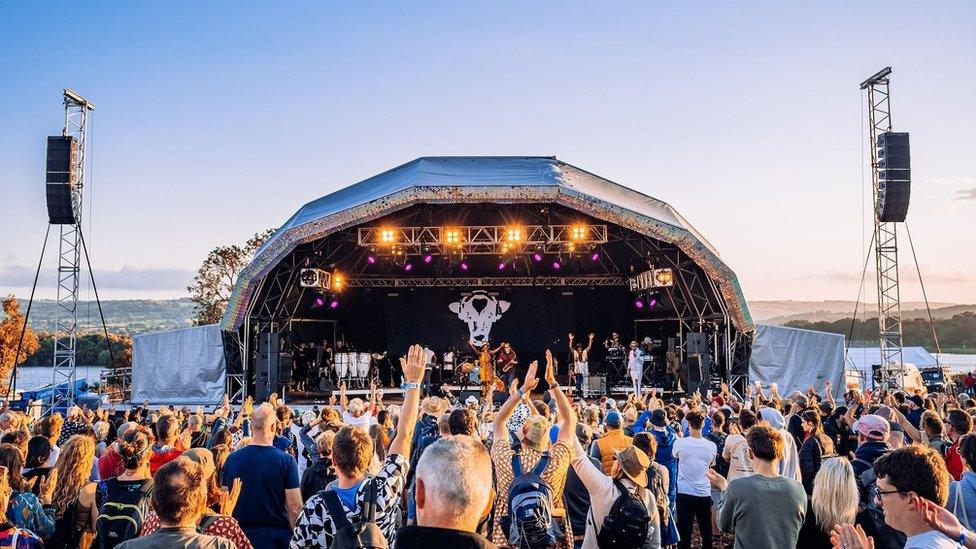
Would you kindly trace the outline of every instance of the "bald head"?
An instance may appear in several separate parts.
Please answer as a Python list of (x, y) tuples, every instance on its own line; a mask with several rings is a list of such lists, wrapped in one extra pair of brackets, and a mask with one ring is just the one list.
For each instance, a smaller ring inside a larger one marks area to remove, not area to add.
[(274, 431), (275, 424), (277, 420), (276, 411), (272, 405), (268, 403), (264, 403), (254, 408), (251, 421), (251, 426), (252, 432), (256, 435), (260, 433), (270, 437)]

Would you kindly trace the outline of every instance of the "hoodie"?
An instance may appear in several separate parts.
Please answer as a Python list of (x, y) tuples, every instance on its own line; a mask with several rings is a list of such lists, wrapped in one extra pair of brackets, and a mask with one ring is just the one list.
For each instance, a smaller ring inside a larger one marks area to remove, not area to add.
[(796, 443), (792, 434), (785, 429), (786, 423), (785, 419), (780, 412), (772, 408), (761, 408), (759, 412), (761, 419), (780, 432), (784, 440), (784, 454), (778, 465), (779, 473), (798, 482), (802, 482), (802, 478), (799, 463), (799, 455)]
[(890, 445), (884, 441), (868, 441), (858, 446), (855, 452), (855, 461), (851, 462), (856, 477), (859, 477), (863, 472), (872, 467), (877, 458), (891, 451)]

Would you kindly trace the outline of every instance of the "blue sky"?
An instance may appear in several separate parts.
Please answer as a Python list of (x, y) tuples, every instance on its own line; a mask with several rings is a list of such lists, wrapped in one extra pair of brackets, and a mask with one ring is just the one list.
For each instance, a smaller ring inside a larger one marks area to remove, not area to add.
[[(27, 294), (46, 224), (43, 184), (44, 137), (61, 131), (60, 89), (67, 85), (96, 102), (92, 133), (89, 243), (104, 297), (177, 297), (209, 249), (281, 223), (302, 203), (422, 155), (551, 155), (672, 203), (718, 247), (724, 260), (737, 272), (748, 299), (854, 299), (863, 259), (860, 81), (885, 65), (892, 65), (895, 129), (912, 132), (914, 190), (909, 220), (931, 300), (976, 303), (976, 261), (971, 242), (976, 216), (976, 185), (972, 165), (976, 111), (976, 4), (970, 2), (748, 3), (400, 3), (165, 3), (96, 3), (70, 12), (63, 3), (7, 2), (0, 25), (0, 186), (6, 207), (0, 222), (0, 292)], [(903, 255), (904, 299), (918, 299), (919, 291)], [(42, 282), (51, 286), (54, 255), (50, 253)]]

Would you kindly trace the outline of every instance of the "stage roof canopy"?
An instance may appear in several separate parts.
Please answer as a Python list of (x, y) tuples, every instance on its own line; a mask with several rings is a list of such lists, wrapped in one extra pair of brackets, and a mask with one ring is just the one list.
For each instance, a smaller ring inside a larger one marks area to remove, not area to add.
[(258, 281), (299, 244), (324, 237), (338, 230), (367, 222), (418, 203), (450, 204), (487, 202), (500, 203), (558, 203), (595, 217), (678, 246), (708, 273), (719, 286), (733, 322), (740, 331), (753, 331), (753, 324), (735, 274), (722, 262), (714, 246), (669, 204), (551, 157), (422, 157), (305, 204), (283, 224), (260, 250), (239, 278), (222, 321), (224, 329), (237, 329), (241, 324)]

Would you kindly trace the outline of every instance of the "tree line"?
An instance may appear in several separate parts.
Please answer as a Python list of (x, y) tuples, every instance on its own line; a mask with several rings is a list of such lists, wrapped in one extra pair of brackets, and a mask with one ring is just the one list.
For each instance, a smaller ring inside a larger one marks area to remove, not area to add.
[[(933, 353), (936, 349), (933, 327), (942, 351), (976, 351), (976, 313), (967, 311), (947, 319), (936, 319), (933, 324), (926, 318), (903, 319), (903, 341), (905, 346), (922, 346)], [(856, 321), (852, 324), (852, 318), (830, 321), (820, 321), (814, 322), (799, 320), (785, 323), (789, 327), (840, 334), (855, 342), (876, 342), (879, 337), (878, 318), (874, 317)]]
[[(76, 336), (76, 364), (88, 366), (110, 366), (112, 357), (105, 336), (101, 333), (87, 333)], [(39, 347), (23, 364), (27, 366), (51, 366), (53, 362), (55, 338), (53, 333), (42, 332), (38, 334)], [(115, 359), (114, 367), (126, 367), (131, 366), (131, 338), (123, 335), (108, 333)]]

